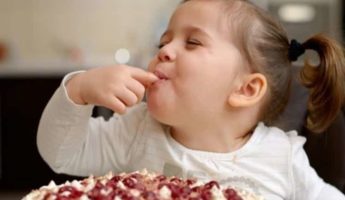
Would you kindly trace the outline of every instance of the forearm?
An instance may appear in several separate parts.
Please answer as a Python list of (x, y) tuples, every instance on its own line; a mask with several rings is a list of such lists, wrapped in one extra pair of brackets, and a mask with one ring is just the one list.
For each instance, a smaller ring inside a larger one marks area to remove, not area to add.
[(39, 152), (52, 169), (56, 172), (83, 176), (91, 174), (101, 174), (110, 171), (119, 171), (125, 168), (130, 158), (128, 151), (133, 150), (132, 146), (136, 137), (138, 130), (146, 115), (146, 105), (142, 104), (134, 106), (128, 109), (127, 113), (121, 116), (117, 114), (106, 121), (102, 118), (91, 118), (93, 105), (79, 105), (70, 98), (70, 91), (66, 87), (66, 82), (77, 73), (71, 73), (65, 77), (60, 88), (55, 93), (47, 105), (42, 115), (38, 131), (37, 140)]
[(85, 140), (86, 135), (88, 132), (88, 123), (91, 116), (93, 106), (83, 106), (75, 104), (68, 99), (64, 89), (60, 86), (56, 91), (48, 103), (42, 115), (38, 128), (37, 139), (38, 150), (43, 158), (54, 171), (58, 172), (62, 172), (65, 165), (73, 156), (73, 154), (79, 151)]

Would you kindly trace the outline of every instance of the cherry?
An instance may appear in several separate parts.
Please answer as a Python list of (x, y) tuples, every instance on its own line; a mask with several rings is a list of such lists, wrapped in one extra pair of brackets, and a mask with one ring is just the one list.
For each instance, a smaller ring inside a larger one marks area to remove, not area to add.
[(138, 173), (134, 173), (129, 176), (130, 177), (138, 180), (143, 178), (143, 175)]
[(114, 195), (118, 196), (122, 196), (123, 195), (127, 192), (119, 188), (115, 188), (113, 192), (114, 194)]
[(187, 179), (186, 181), (187, 185), (192, 185), (196, 183), (196, 181), (191, 179)]
[(106, 184), (107, 189), (108, 188), (112, 188), (113, 189), (117, 188), (117, 186), (118, 182), (122, 179), (121, 178), (120, 176), (115, 176), (109, 180)]
[(223, 191), (225, 198), (226, 196), (227, 200), (241, 200), (243, 199), (239, 196), (238, 196), (237, 192), (233, 189), (231, 188), (226, 189), (224, 192)]
[(120, 196), (122, 198), (120, 199), (127, 200), (132, 200), (133, 198), (133, 196), (128, 193), (125, 192), (125, 193)]
[(192, 192), (200, 193), (198, 192), (201, 191), (202, 187), (200, 186), (196, 186), (192, 188)]
[(233, 189), (229, 188), (225, 190), (224, 193), (226, 197), (232, 197), (237, 196), (237, 192)]
[(101, 195), (101, 189), (105, 188), (104, 184), (103, 186), (99, 181), (97, 181), (93, 189), (89, 191), (87, 195), (88, 195), (88, 197), (92, 199), (96, 199), (100, 197)]
[(121, 176), (115, 176), (111, 178), (110, 181), (112, 181), (116, 183), (120, 181), (121, 180)]
[(203, 200), (208, 200), (212, 199), (212, 195), (210, 191), (208, 190), (204, 190), (203, 192), (202, 190), (201, 197)]
[(172, 183), (174, 183), (179, 184), (183, 182), (182, 180), (176, 177), (173, 178), (169, 181)]
[(106, 187), (108, 188), (112, 188), (113, 189), (117, 187), (117, 182), (110, 180), (106, 183)]
[(219, 184), (215, 181), (211, 181), (207, 183), (206, 183), (204, 187), (206, 188), (204, 189), (212, 189), (213, 186), (215, 186), (219, 189), (220, 188)]
[(151, 191), (147, 191), (143, 193), (142, 196), (145, 200), (158, 200), (158, 199), (155, 193)]
[(75, 188), (72, 186), (65, 186), (61, 187), (58, 191), (59, 194), (63, 193), (67, 191), (69, 192), (69, 194), (65, 196), (72, 198), (77, 198), (81, 196), (82, 196), (83, 192), (79, 191)]
[(153, 180), (159, 180), (157, 181), (162, 182), (168, 179), (167, 178), (167, 177), (163, 175), (160, 175), (154, 178), (156, 179)]
[(99, 189), (105, 188), (104, 187), (104, 185), (98, 180), (95, 185), (94, 188)]
[(180, 187), (179, 192), (182, 197), (188, 197), (192, 191), (190, 188), (191, 187), (185, 186), (181, 188)]
[(136, 183), (135, 187), (133, 188), (136, 189), (142, 192), (146, 190), (145, 185), (142, 183)]
[(133, 179), (129, 177), (127, 179), (126, 177), (123, 181), (124, 185), (130, 188), (135, 188), (136, 184), (134, 180), (135, 179)]
[(170, 190), (170, 184), (166, 183), (160, 183), (158, 186), (159, 191), (162, 187), (164, 187), (165, 186), (169, 188)]
[(171, 184), (168, 186), (171, 191), (171, 196), (173, 199), (178, 198), (181, 196), (180, 189), (180, 187), (174, 184)]

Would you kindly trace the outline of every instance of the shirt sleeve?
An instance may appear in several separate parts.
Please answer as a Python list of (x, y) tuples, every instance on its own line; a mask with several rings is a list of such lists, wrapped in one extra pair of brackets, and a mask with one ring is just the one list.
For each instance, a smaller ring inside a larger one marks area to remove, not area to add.
[(318, 175), (315, 170), (311, 167), (306, 153), (303, 147), (306, 140), (305, 138), (298, 136), (297, 136), (296, 132), (290, 134), (291, 148), (292, 152), (291, 154), (292, 174), (293, 184), (294, 190), (293, 199), (300, 200), (300, 199), (311, 200), (331, 199), (335, 199), (340, 200), (345, 199), (345, 196), (338, 190), (333, 186), (324, 182)]
[(121, 116), (116, 114), (106, 122), (103, 117), (93, 118), (91, 117), (93, 105), (76, 105), (68, 96), (65, 84), (75, 73), (70, 73), (63, 80), (61, 86), (57, 89), (44, 110), (40, 121), (37, 136), (37, 141), (38, 149), (42, 157), (53, 170), (58, 173), (63, 173), (80, 176), (97, 175), (103, 175), (110, 171), (116, 172), (125, 171), (125, 167), (131, 157), (129, 152), (134, 150), (135, 146), (135, 140), (138, 139), (138, 129), (145, 115), (145, 106), (140, 104), (128, 110), (126, 114)]

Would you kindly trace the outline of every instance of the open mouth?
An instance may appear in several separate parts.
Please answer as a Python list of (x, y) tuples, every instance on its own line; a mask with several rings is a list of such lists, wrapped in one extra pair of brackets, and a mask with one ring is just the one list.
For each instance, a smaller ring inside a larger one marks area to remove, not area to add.
[(154, 71), (154, 74), (161, 80), (168, 80), (168, 77), (163, 73), (159, 71)]

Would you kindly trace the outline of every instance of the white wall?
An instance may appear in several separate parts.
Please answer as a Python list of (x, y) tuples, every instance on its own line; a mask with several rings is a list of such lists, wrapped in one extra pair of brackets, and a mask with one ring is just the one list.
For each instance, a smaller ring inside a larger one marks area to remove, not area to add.
[(158, 32), (159, 24), (165, 21), (175, 8), (179, 0), (76, 0), (0, 0), (0, 42), (4, 42), (8, 45), (15, 55), (15, 59), (28, 62), (71, 59), (73, 52), (81, 52), (84, 57), (81, 62), (85, 62), (82, 64), (96, 64), (102, 60), (104, 62), (113, 62), (113, 55), (116, 49), (121, 48), (127, 48), (138, 58), (136, 62), (144, 62), (152, 52), (152, 48), (156, 45), (153, 42)]

